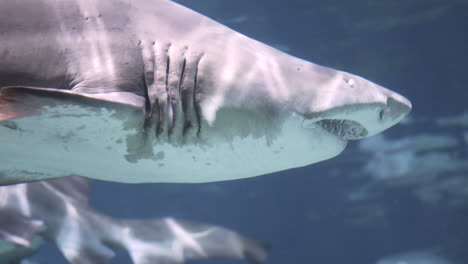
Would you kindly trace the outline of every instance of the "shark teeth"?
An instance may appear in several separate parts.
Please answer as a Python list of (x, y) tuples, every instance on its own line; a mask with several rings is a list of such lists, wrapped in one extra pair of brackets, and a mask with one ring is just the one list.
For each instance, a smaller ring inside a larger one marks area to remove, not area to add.
[(324, 129), (331, 133), (343, 138), (347, 140), (355, 140), (363, 138), (367, 136), (368, 132), (366, 128), (356, 121), (339, 119), (324, 119), (316, 122), (316, 124), (320, 125)]

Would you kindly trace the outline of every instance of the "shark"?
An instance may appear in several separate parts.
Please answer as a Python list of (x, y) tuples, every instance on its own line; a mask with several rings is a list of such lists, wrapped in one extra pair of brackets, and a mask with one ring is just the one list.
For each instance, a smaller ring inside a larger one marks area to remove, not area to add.
[(14, 1), (0, 0), (0, 185), (76, 175), (108, 181), (132, 183), (160, 182), (195, 183), (242, 179), (308, 165), (335, 157), (344, 150), (348, 141), (362, 139), (379, 133), (395, 125), (409, 113), (412, 107), (410, 101), (401, 95), (357, 75), (319, 65), (287, 54), (235, 31), (199, 13), (169, 0), (22, 0)]
[(449, 260), (445, 257), (433, 252), (426, 250), (422, 250), (420, 251), (411, 251), (387, 256), (377, 261), (376, 264), (453, 264), (453, 262)]
[(31, 183), (25, 183), (0, 187), (0, 262), (9, 264), (26, 263), (28, 257), (36, 253), (46, 241), (57, 246), (67, 261), (72, 264), (93, 264), (108, 263), (120, 249), (127, 251), (133, 263), (144, 264), (154, 263), (181, 264), (188, 260), (214, 258), (225, 258), (242, 259), (254, 264), (265, 263), (270, 246), (266, 243), (250, 239), (223, 227), (168, 217), (159, 219), (116, 219), (93, 210), (89, 205), (90, 182), (84, 177), (72, 176)]

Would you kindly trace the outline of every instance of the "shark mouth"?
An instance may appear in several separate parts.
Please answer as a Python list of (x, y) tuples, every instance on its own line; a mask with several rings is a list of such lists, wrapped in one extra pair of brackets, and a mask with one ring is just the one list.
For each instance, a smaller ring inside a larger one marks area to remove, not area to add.
[(356, 121), (339, 119), (322, 119), (324, 120), (317, 121), (316, 124), (321, 126), (322, 128), (335, 135), (344, 139), (349, 140), (355, 140), (363, 138), (367, 136), (368, 132), (366, 128)]

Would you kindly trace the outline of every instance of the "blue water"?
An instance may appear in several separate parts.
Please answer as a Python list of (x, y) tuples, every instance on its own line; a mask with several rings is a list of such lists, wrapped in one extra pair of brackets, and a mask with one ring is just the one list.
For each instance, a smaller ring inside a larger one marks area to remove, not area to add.
[[(357, 201), (350, 200), (348, 195), (371, 180), (367, 178), (349, 177), (352, 172), (359, 169), (359, 164), (345, 162), (355, 148), (354, 142), (341, 157), (311, 166), (250, 179), (228, 182), (188, 185), (165, 184), (129, 185), (101, 182), (94, 182), (92, 201), (93, 206), (102, 212), (116, 217), (141, 218), (171, 216), (225, 226), (257, 239), (268, 241), (274, 246), (268, 263), (275, 264), (321, 263), (332, 264), (354, 263), (365, 264), (374, 263), (383, 256), (404, 251), (439, 247), (442, 252), (457, 259), (457, 263), (468, 263), (468, 194), (465, 205), (451, 205), (443, 199), (436, 205), (422, 201), (413, 192), (414, 185), (391, 188), (371, 197)], [(406, 1), (329, 0), (325, 1), (279, 0), (203, 0), (193, 1), (185, 0), (180, 2), (213, 18), (247, 35), (269, 44), (288, 49), (291, 54), (331, 67), (351, 71), (392, 89), (410, 98), (414, 107), (412, 117), (433, 119), (459, 114), (468, 109), (468, 18), (468, 1), (434, 1), (428, 0)], [(390, 137), (401, 138), (416, 133), (435, 132), (430, 121), (405, 128), (394, 127), (385, 134)], [(36, 257), (44, 263), (64, 263), (52, 248)], [(239, 261), (217, 261), (195, 261), (194, 263), (242, 263)], [(128, 259), (122, 254), (112, 263), (128, 263)]]

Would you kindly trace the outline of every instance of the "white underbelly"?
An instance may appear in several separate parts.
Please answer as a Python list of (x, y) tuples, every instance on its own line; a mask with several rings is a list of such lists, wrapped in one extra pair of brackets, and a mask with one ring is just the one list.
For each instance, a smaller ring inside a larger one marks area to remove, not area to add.
[(125, 118), (116, 119), (113, 111), (106, 109), (94, 111), (76, 106), (69, 106), (65, 108), (49, 108), (40, 115), (0, 123), (0, 174), (9, 177), (30, 177), (34, 174), (38, 179), (71, 175), (79, 175), (97, 179), (132, 183), (149, 182), (203, 182), (229, 180), (256, 176), (295, 167), (303, 166), (336, 156), (344, 149), (346, 142), (320, 129), (304, 129), (301, 125), (301, 117), (294, 116), (284, 121), (273, 139), (256, 135), (226, 137), (216, 129), (217, 122), (203, 130), (204, 143), (188, 143), (180, 145), (153, 143), (153, 156), (132, 160), (128, 159), (127, 137), (137, 133), (137, 129), (124, 129)]

